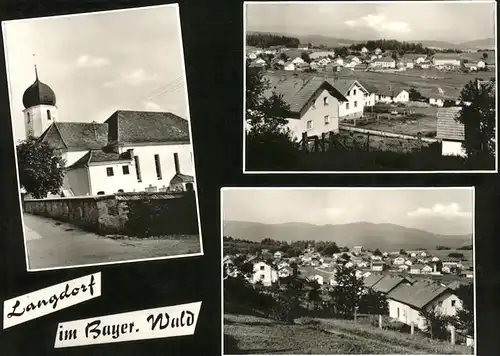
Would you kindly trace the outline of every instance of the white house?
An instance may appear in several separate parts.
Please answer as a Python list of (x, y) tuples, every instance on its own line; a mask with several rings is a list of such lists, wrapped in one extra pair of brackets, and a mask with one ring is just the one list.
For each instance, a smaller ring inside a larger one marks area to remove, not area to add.
[(442, 155), (452, 155), (465, 156), (465, 151), (462, 145), (465, 138), (465, 132), (464, 125), (456, 120), (456, 118), (459, 114), (461, 110), (461, 107), (448, 107), (446, 108), (439, 108), (437, 112), (437, 138), (441, 139), (442, 143)]
[(301, 57), (297, 57), (293, 59), (292, 62), (292, 63), (296, 65), (299, 64), (305, 63), (305, 62)]
[(410, 255), (410, 257), (415, 258), (416, 257), (416, 253), (415, 252), (411, 252)]
[(435, 256), (433, 257), (432, 257), (431, 261), (433, 262), (437, 262), (441, 260), (436, 256)]
[(395, 96), (394, 97), (393, 101), (397, 103), (400, 102), (408, 102), (409, 100), (409, 93), (407, 90), (403, 89)]
[(260, 281), (265, 286), (270, 286), (278, 280), (278, 274), (276, 270), (270, 265), (262, 261), (260, 261), (253, 264), (253, 269), (254, 273), (251, 277), (250, 282), (254, 284)]
[(410, 268), (409, 273), (414, 274), (420, 274), (422, 273), (422, 269), (424, 266), (423, 264), (417, 263), (418, 264), (413, 264)]
[(373, 263), (372, 261), (372, 265), (371, 269), (374, 271), (383, 271), (384, 269), (384, 263), (381, 261), (374, 261)]
[(339, 107), (339, 119), (357, 118), (363, 116), (364, 107), (366, 100), (366, 96), (370, 94), (366, 88), (364, 88), (362, 84), (356, 80), (352, 79), (346, 79), (330, 80), (329, 78), (328, 82), (338, 90), (341, 94), (347, 98), (347, 101), (343, 102)]
[(413, 264), (411, 260), (407, 260), (403, 263), (408, 266), (412, 266), (412, 264)]
[(382, 57), (384, 58), (378, 58), (372, 61), (371, 64), (373, 67), (382, 68), (394, 68), (396, 67), (396, 63), (394, 59), (392, 58), (386, 57)]
[(253, 63), (257, 65), (265, 65), (266, 63), (266, 61), (265, 60), (261, 58), (257, 58)]
[(316, 281), (319, 285), (323, 285), (324, 281), (324, 280), (323, 276), (319, 275), (320, 274), (316, 274), (312, 276), (309, 279), (309, 280), (314, 281)]
[(433, 272), (433, 268), (431, 266), (427, 265), (426, 264), (423, 268), (422, 266), (421, 273), (425, 274), (429, 274), (429, 273)]
[(292, 273), (291, 269), (288, 267), (283, 267), (278, 270), (278, 277), (280, 278), (284, 278), (289, 277)]
[(276, 251), (274, 254), (274, 258), (279, 259), (283, 258), (282, 257), (282, 253), (280, 251)]
[(480, 68), (482, 69), (486, 67), (486, 63), (483, 61), (481, 60), (477, 62), (477, 65), (476, 65), (478, 69)]
[(412, 284), (401, 284), (389, 292), (387, 296), (390, 317), (400, 322), (410, 325), (413, 323), (418, 329), (425, 330), (427, 326), (427, 321), (421, 314), (422, 311), (429, 311), (438, 310), (442, 315), (451, 316), (456, 315), (457, 311), (462, 305), (462, 301), (448, 288), (436, 283), (423, 281), (417, 281)]
[(339, 107), (341, 102), (347, 101), (347, 99), (342, 93), (323, 78), (319, 77), (314, 77), (309, 79), (287, 78), (283, 76), (268, 76), (270, 84), (270, 89), (263, 94), (267, 96), (272, 95), (273, 91), (282, 95), (282, 99), (290, 105), (288, 120), (288, 126), (296, 138), (300, 140), (304, 132), (309, 136), (320, 135), (323, 133), (339, 131)]
[(398, 269), (401, 271), (408, 271), (408, 270), (410, 267), (408, 265), (404, 264), (400, 265), (399, 264)]
[(380, 48), (376, 48), (374, 52), (374, 53), (378, 55), (382, 53), (382, 50)]
[(334, 62), (336, 64), (342, 66), (344, 65), (344, 60), (341, 58), (339, 57), (335, 59)]
[(278, 270), (282, 269), (283, 268), (289, 267), (289, 263), (285, 261), (281, 260), (283, 261), (280, 261), (277, 265)]
[(332, 51), (316, 51), (309, 54), (309, 58), (312, 60), (319, 59), (325, 59), (331, 57), (332, 59), (335, 55), (335, 51), (331, 50)]
[(36, 80), (24, 93), (23, 98), (26, 136), (36, 138), (51, 145), (66, 162), (66, 167), (62, 189), (65, 196), (85, 196), (123, 192), (190, 190), (194, 189), (194, 167), (188, 121), (174, 114), (166, 112), (152, 112), (117, 110), (105, 122), (65, 122), (58, 116), (55, 94), (49, 86), (39, 81), (37, 73)]
[(393, 262), (393, 264), (397, 265), (401, 265), (405, 263), (405, 258), (403, 257), (396, 257)]
[(456, 54), (452, 53), (436, 53), (433, 58), (433, 62), (434, 66), (440, 67), (441, 66), (459, 66), (461, 65), (461, 61), (460, 57)]
[(427, 255), (428, 254), (424, 251), (423, 250), (420, 254), (421, 257), (426, 257)]
[(430, 97), (429, 100), (429, 104), (434, 105), (439, 107), (443, 107), (445, 99), (440, 97), (436, 97)]
[(290, 62), (285, 63), (284, 66), (284, 70), (287, 71), (295, 71), (296, 68), (294, 63), (289, 61)]
[(364, 46), (361, 50), (361, 53), (365, 54), (368, 53), (368, 49), (365, 47)]

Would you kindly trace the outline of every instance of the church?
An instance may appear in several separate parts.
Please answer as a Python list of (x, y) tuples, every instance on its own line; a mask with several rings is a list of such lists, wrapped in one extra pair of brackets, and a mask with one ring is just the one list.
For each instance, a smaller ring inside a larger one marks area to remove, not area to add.
[(188, 121), (172, 113), (160, 112), (118, 110), (103, 122), (70, 122), (59, 119), (55, 92), (47, 85), (39, 80), (37, 70), (35, 66), (35, 82), (25, 90), (23, 97), (24, 112), (24, 122), (26, 137), (33, 137), (52, 146), (65, 161), (65, 173), (61, 196), (88, 196), (110, 194), (122, 192), (164, 192), (194, 190), (194, 162)]

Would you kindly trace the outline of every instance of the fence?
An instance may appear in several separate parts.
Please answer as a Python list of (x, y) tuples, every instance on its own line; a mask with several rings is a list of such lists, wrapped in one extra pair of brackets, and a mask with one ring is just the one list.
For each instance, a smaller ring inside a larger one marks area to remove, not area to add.
[(104, 235), (109, 234), (125, 235), (142, 237), (175, 234), (198, 234), (198, 223), (195, 193), (191, 191), (180, 193), (121, 193), (110, 195), (83, 197), (73, 197), (46, 199), (32, 199), (23, 201), (23, 208), (24, 212), (70, 223), (85, 230)]

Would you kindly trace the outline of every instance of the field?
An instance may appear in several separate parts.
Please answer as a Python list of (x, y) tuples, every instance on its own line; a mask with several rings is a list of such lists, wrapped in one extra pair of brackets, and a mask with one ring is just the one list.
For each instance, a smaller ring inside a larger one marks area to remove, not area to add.
[(472, 354), (472, 350), (468, 347), (460, 345), (453, 345), (447, 342), (434, 340), (418, 335), (411, 335), (394, 331), (382, 329), (348, 320), (330, 319), (315, 319), (314, 325), (308, 324), (300, 324), (300, 320), (296, 320), (297, 324), (283, 324), (267, 318), (240, 314), (224, 314), (224, 354), (231, 354), (456, 354)]

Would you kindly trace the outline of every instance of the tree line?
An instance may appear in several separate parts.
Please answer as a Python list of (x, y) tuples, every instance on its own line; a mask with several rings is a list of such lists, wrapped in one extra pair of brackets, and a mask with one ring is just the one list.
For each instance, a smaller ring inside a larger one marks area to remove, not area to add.
[(247, 34), (246, 38), (247, 42), (247, 45), (262, 48), (268, 48), (272, 46), (283, 46), (289, 48), (296, 48), (299, 46), (300, 42), (298, 38), (286, 36), (270, 34), (257, 34)]
[(403, 42), (395, 40), (379, 39), (381, 40), (370, 40), (363, 43), (352, 44), (348, 49), (359, 51), (365, 46), (369, 51), (373, 51), (378, 48), (384, 51), (394, 51), (401, 54), (407, 53), (428, 54), (432, 54), (436, 51), (424, 46), (421, 43)]

